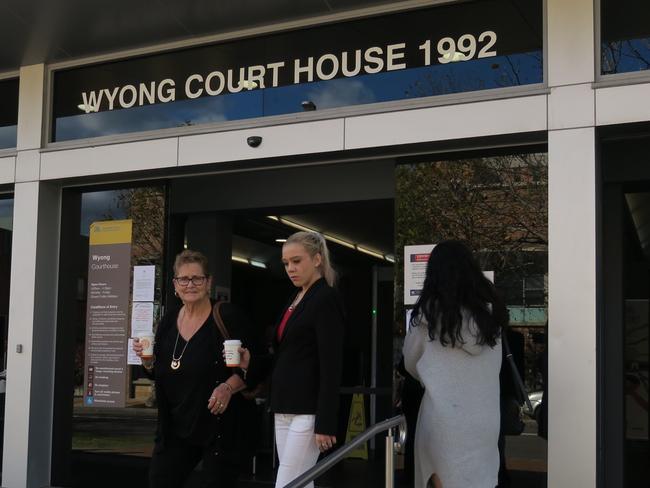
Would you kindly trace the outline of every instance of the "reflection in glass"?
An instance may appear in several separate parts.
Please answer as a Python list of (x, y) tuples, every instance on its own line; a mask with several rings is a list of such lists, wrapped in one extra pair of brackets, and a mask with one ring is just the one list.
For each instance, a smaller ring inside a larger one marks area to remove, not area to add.
[(18, 79), (11, 79), (9, 80), (0, 80), (0, 149), (12, 148), (16, 146), (18, 109)]
[(609, 74), (644, 71), (650, 69), (650, 3), (646, 1), (632, 0), (602, 0), (602, 11), (601, 69), (601, 73), (605, 75)]
[(262, 116), (262, 90), (242, 93), (179, 101), (163, 104), (143, 106), (130, 109), (93, 113), (57, 118), (55, 124), (55, 140), (60, 141), (142, 131), (189, 126)]
[(623, 358), (624, 390), (625, 466), (625, 487), (634, 488), (646, 485), (648, 480), (649, 426), (648, 402), (649, 398), (650, 277), (648, 271), (650, 264), (650, 232), (648, 226), (650, 215), (650, 193), (646, 192), (625, 193), (625, 230), (623, 235), (624, 279), (624, 345)]
[(302, 101), (312, 101), (318, 110), (406, 99), (541, 83), (543, 79), (543, 65), (541, 51), (494, 57), (463, 62), (435, 65), (405, 70), (277, 87), (231, 94), (145, 106), (128, 109), (76, 115), (57, 118), (55, 124), (55, 140), (60, 141), (125, 133), (196, 125), (259, 117), (303, 112)]
[(303, 101), (316, 110), (543, 83), (543, 2), (539, 0), (482, 0), (458, 2), (238, 40), (57, 71), (54, 75), (53, 115), (53, 140), (58, 141), (303, 112)]
[[(77, 452), (98, 452), (146, 456), (150, 454), (155, 426), (155, 403), (151, 381), (145, 378), (140, 367), (129, 367), (127, 387), (127, 408), (118, 420), (92, 414), (97, 410), (83, 406), (83, 391), (85, 351), (88, 255), (89, 230), (91, 223), (99, 221), (129, 219), (133, 220), (131, 251), (131, 265), (156, 265), (156, 292), (154, 298), (154, 319), (160, 315), (165, 215), (165, 193), (162, 187), (137, 187), (95, 192), (85, 192), (80, 195), (79, 222), (78, 234), (73, 241), (77, 250), (74, 260), (76, 272), (70, 274), (71, 283), (67, 286), (76, 288), (76, 302), (66, 304), (69, 320), (74, 320), (74, 418), (72, 438), (72, 449)], [(129, 409), (140, 408), (137, 414), (130, 415)]]
[[(504, 297), (510, 313), (511, 332), (509, 341), (527, 387), (534, 410), (524, 409), (526, 428), (523, 436), (504, 436), (507, 470), (503, 469), (499, 477), (510, 475), (512, 487), (544, 486), (547, 466), (545, 404), (543, 400), (546, 382), (546, 344), (548, 293), (548, 175), (547, 156), (542, 152), (456, 160), (435, 161), (401, 165), (396, 168), (396, 237), (398, 264), (396, 279), (397, 310), (403, 311), (403, 254), (404, 245), (433, 244), (448, 239), (463, 240), (473, 249), (483, 269), (494, 272), (494, 282)], [(400, 325), (405, 323), (402, 311), (395, 316)], [(502, 393), (505, 384), (502, 377)]]

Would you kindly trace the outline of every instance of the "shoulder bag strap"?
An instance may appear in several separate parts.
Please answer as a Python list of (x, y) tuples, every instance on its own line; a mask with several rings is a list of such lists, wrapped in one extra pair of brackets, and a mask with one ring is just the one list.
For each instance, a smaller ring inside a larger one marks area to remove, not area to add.
[(224, 340), (229, 340), (230, 336), (223, 320), (220, 313), (220, 308), (223, 302), (217, 302), (213, 308), (213, 317), (220, 333)]
[(510, 365), (515, 383), (523, 398), (527, 406), (532, 413), (533, 410), (532, 405), (528, 396), (528, 393), (516, 365), (511, 351), (509, 345), (507, 338), (507, 334), (505, 326), (503, 327), (501, 332), (502, 340), (502, 345), (505, 349), (506, 354), (506, 358)]

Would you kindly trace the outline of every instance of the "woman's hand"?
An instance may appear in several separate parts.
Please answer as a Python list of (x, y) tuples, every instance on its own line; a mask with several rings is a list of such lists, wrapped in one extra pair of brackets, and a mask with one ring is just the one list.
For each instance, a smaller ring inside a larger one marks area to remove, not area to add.
[(332, 448), (336, 443), (336, 437), (334, 436), (319, 434), (315, 434), (315, 441), (320, 451), (324, 452)]
[(227, 383), (220, 383), (213, 391), (209, 399), (208, 404), (208, 408), (213, 415), (217, 415), (225, 412), (232, 397), (232, 390)]
[(133, 338), (132, 345), (132, 349), (137, 356), (141, 358), (142, 354), (144, 348), (140, 342), (139, 338), (135, 337), (137, 338)]
[(246, 370), (249, 368), (251, 356), (250, 352), (248, 349), (241, 347), (243, 348), (239, 348), (240, 358), (240, 368)]

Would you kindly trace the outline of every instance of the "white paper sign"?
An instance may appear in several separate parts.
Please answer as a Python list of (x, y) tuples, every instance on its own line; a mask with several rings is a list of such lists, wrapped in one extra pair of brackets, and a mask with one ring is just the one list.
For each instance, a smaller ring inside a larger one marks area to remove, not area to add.
[(404, 305), (414, 305), (419, 297), (423, 287), (429, 256), (436, 244), (427, 244), (425, 245), (413, 245), (404, 247)]
[(133, 339), (129, 337), (128, 341), (127, 358), (127, 364), (130, 365), (140, 365), (142, 364), (141, 359), (137, 356), (133, 350)]
[(133, 302), (132, 306), (131, 321), (131, 336), (136, 337), (147, 334), (152, 334), (153, 330), (153, 322), (154, 304), (151, 302)]
[(145, 266), (134, 266), (133, 281), (133, 302), (150, 302), (154, 300), (155, 278), (155, 265), (147, 265)]

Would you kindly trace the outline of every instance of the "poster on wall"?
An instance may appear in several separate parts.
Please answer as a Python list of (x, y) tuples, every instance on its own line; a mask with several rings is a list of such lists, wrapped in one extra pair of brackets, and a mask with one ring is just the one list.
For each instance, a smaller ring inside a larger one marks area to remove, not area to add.
[(132, 220), (96, 221), (90, 225), (89, 244), (86, 337), (84, 375), (84, 405), (91, 407), (124, 407), (126, 399), (126, 356), (128, 336), (129, 297), (130, 293)]
[(429, 256), (436, 244), (425, 244), (423, 245), (414, 245), (404, 246), (404, 305), (414, 305), (419, 297), (423, 287)]
[(133, 302), (153, 302), (154, 298), (155, 284), (155, 265), (147, 265), (145, 266), (134, 266), (133, 273)]

